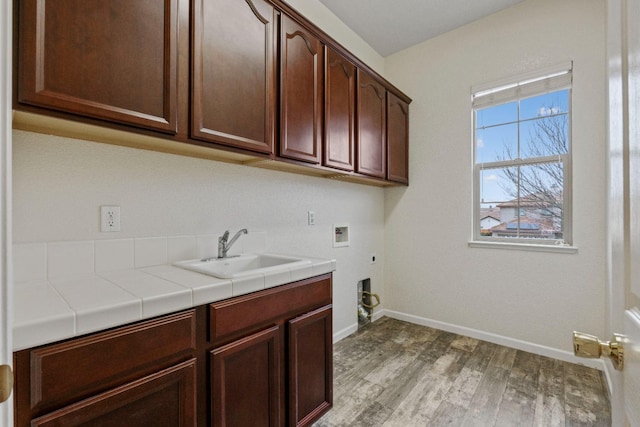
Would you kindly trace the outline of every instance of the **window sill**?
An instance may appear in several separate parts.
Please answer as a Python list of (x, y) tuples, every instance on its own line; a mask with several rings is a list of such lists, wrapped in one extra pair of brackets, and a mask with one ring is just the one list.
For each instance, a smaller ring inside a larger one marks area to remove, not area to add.
[(541, 252), (563, 253), (568, 254), (574, 254), (578, 252), (578, 248), (573, 246), (548, 245), (536, 244), (514, 243), (480, 241), (470, 241), (468, 243), (469, 247), (476, 248), (506, 249), (511, 250), (517, 250)]

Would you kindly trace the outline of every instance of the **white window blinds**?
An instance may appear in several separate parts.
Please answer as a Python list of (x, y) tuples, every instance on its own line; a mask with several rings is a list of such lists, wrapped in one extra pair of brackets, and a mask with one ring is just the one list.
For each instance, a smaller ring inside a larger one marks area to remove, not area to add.
[(497, 105), (525, 98), (532, 96), (564, 89), (570, 88), (572, 83), (572, 63), (568, 63), (534, 73), (529, 76), (525, 75), (520, 77), (519, 81), (504, 82), (496, 82), (472, 88), (472, 105), (474, 109), (481, 109), (490, 106)]

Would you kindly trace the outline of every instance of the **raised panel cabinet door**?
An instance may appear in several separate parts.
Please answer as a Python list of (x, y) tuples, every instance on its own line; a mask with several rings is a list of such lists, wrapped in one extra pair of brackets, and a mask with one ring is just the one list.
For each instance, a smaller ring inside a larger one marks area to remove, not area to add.
[(70, 113), (171, 133), (177, 133), (178, 47), (178, 7), (182, 0), (20, 0), (17, 35), (19, 43), (18, 102)]
[(282, 425), (282, 390), (280, 378), (281, 374), (281, 330), (277, 325), (251, 335), (211, 351), (211, 409), (213, 426), (254, 427), (268, 426), (273, 427)]
[(31, 418), (69, 405), (90, 396), (96, 395), (123, 385), (185, 359), (192, 357), (196, 350), (196, 311), (192, 309), (118, 328), (32, 349), (27, 349), (14, 353), (14, 363), (17, 379), (15, 393), (16, 423), (20, 426), (26, 425)]
[(289, 337), (289, 352), (288, 356), (289, 378), (289, 426), (306, 426), (311, 424), (332, 407), (333, 390), (332, 335), (332, 306), (328, 305), (288, 321)]
[(348, 171), (354, 171), (355, 125), (355, 87), (356, 69), (354, 65), (343, 56), (327, 46), (325, 61), (325, 109), (324, 114), (325, 118), (324, 151), (324, 165), (330, 167)]
[(155, 427), (196, 426), (196, 360), (192, 359), (96, 396), (88, 398), (77, 403), (35, 419), (30, 423), (31, 427), (65, 427), (80, 426), (109, 427), (132, 426), (151, 426)]
[(409, 105), (390, 92), (387, 92), (387, 154), (387, 180), (407, 184), (408, 184), (408, 143), (409, 115)]
[(274, 144), (277, 92), (276, 54), (277, 16), (274, 6), (263, 0), (194, 0), (194, 7), (192, 64), (193, 68), (191, 136), (197, 139), (265, 153), (272, 153)]
[(386, 90), (380, 83), (367, 73), (358, 68), (357, 101), (357, 163), (356, 172), (379, 178), (386, 178)]
[(318, 164), (321, 159), (323, 71), (323, 45), (321, 41), (302, 26), (286, 15), (282, 15), (281, 22), (281, 109), (280, 148), (279, 155), (283, 157)]
[(196, 339), (195, 310), (188, 310), (183, 312), (88, 336), (18, 353), (16, 360), (20, 368), (29, 369), (29, 389), (23, 390), (29, 394), (16, 396), (16, 400), (20, 405), (29, 402), (25, 410), (33, 409), (37, 411), (67, 404), (70, 399), (77, 400), (89, 394), (94, 394), (119, 385), (157, 369), (156, 366), (166, 364), (172, 360), (183, 359), (194, 352), (196, 348)]

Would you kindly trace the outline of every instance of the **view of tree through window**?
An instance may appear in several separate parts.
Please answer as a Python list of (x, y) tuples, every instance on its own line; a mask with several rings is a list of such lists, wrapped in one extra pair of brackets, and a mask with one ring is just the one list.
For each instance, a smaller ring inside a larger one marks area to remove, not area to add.
[(475, 177), (479, 198), (478, 215), (480, 236), (487, 238), (545, 239), (555, 241), (564, 241), (567, 209), (566, 179), (568, 175), (570, 144), (569, 122), (570, 90), (565, 89), (500, 104), (475, 109)]

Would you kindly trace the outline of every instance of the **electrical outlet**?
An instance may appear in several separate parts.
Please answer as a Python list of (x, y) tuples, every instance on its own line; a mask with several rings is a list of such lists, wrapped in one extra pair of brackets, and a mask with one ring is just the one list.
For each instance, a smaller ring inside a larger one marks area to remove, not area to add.
[(120, 231), (120, 206), (101, 206), (101, 232), (116, 232)]
[(313, 211), (308, 211), (308, 225), (315, 225), (315, 212)]

